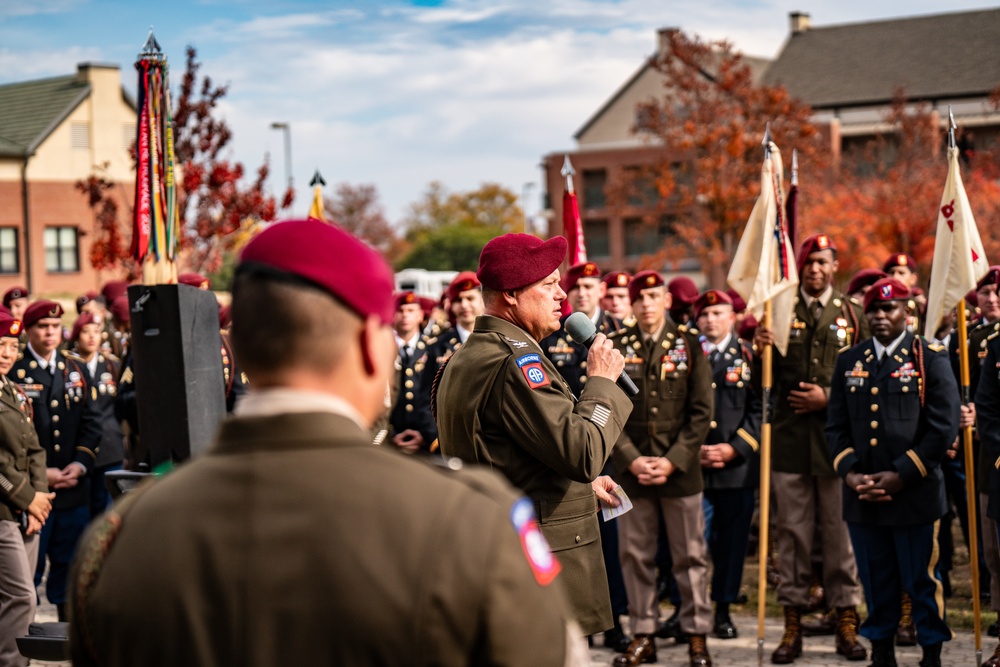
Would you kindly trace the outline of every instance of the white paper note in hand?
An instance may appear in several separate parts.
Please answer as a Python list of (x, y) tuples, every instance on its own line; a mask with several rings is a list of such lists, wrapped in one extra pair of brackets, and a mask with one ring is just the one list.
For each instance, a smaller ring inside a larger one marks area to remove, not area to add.
[(630, 500), (622, 487), (619, 484), (611, 493), (617, 496), (620, 502), (619, 506), (613, 508), (604, 501), (600, 501), (600, 505), (604, 521), (608, 521), (629, 511), (633, 507)]

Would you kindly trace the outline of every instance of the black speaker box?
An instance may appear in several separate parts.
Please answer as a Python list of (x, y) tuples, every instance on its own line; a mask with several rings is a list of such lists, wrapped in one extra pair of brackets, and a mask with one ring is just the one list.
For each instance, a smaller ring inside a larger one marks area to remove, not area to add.
[(196, 455), (210, 446), (226, 410), (217, 303), (213, 292), (178, 284), (174, 285), (132, 285), (128, 290), (132, 336), (131, 340), (140, 447), (147, 455), (140, 458), (148, 461), (153, 468), (167, 461), (179, 462)]

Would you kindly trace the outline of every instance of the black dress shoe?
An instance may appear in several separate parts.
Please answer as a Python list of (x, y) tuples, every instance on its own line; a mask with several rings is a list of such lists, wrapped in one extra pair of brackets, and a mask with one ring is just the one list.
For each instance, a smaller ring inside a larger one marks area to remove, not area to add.
[(671, 616), (666, 620), (661, 622), (655, 634), (656, 637), (663, 639), (676, 639), (681, 632), (680, 628), (679, 609), (675, 608)]
[(605, 632), (604, 631), (603, 642), (604, 647), (609, 648), (618, 653), (624, 653), (628, 648), (631, 642), (630, 638), (626, 635), (620, 625), (618, 625)]
[(733, 639), (738, 637), (738, 632), (736, 628), (733, 624), (728, 614), (721, 616), (717, 614), (715, 618), (713, 629), (713, 635), (720, 639)]

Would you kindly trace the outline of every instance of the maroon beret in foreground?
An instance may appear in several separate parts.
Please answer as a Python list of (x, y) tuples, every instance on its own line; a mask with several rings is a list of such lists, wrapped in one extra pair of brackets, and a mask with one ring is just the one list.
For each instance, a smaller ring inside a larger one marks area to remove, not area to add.
[(866, 293), (863, 299), (864, 312), (867, 312), (873, 303), (897, 300), (907, 301), (910, 297), (911, 293), (908, 287), (898, 280), (893, 278), (884, 278), (875, 282)]
[(965, 296), (965, 300), (967, 304), (970, 308), (974, 310), (978, 309), (978, 301), (977, 290), (975, 289), (969, 291)]
[(108, 308), (115, 320), (121, 323), (129, 322), (130, 320), (129, 303), (127, 294), (121, 294), (110, 303)]
[(731, 298), (733, 306), (735, 312), (739, 313), (745, 310), (747, 306), (746, 302), (740, 294), (734, 289), (730, 288), (726, 290), (726, 294)]
[(398, 311), (403, 305), (420, 305), (420, 300), (413, 291), (405, 291), (394, 294), (394, 311)]
[(602, 282), (609, 288), (627, 288), (631, 276), (628, 272), (621, 271), (607, 273), (602, 279)]
[(78, 339), (83, 327), (89, 324), (96, 324), (100, 326), (102, 323), (101, 319), (90, 312), (86, 312), (79, 316), (74, 323), (71, 331), (70, 340), (75, 341)]
[(29, 291), (25, 288), (20, 286), (16, 286), (9, 289), (4, 293), (3, 300), (3, 305), (9, 309), (11, 300), (29, 297)]
[(749, 341), (752, 340), (756, 329), (758, 325), (756, 318), (752, 315), (747, 315), (739, 326), (738, 335), (741, 339)]
[(426, 297), (418, 297), (418, 302), (422, 310), (425, 315), (430, 315), (434, 309), (437, 305), (437, 301), (433, 299)]
[(692, 305), (697, 299), (699, 295), (699, 291), (696, 285), (692, 279), (686, 276), (679, 276), (672, 279), (667, 285), (667, 291), (672, 295), (672, 304), (671, 308), (679, 308)]
[(732, 306), (733, 301), (728, 294), (719, 290), (710, 289), (699, 296), (694, 303), (694, 314), (696, 318), (699, 317), (703, 309), (710, 306), (722, 305), (726, 304)]
[(273, 224), (252, 239), (241, 253), (241, 264), (260, 264), (306, 279), (335, 297), (347, 307), (364, 318), (370, 315), (378, 316), (384, 324), (391, 323), (395, 308), (393, 300), (394, 276), (387, 264), (377, 252), (349, 233), (336, 225), (314, 219), (285, 221)]
[(106, 303), (109, 305), (118, 297), (126, 293), (128, 285), (127, 281), (119, 280), (113, 280), (108, 282), (102, 287), (101, 294), (104, 298)]
[(178, 276), (178, 283), (188, 285), (199, 289), (206, 290), (210, 290), (210, 282), (208, 278), (198, 273), (190, 272), (182, 273)]
[(594, 263), (588, 261), (579, 263), (569, 268), (566, 273), (562, 281), (562, 287), (564, 291), (568, 292), (575, 288), (580, 278), (593, 278), (600, 279), (601, 272), (598, 266)]
[(545, 241), (528, 234), (512, 233), (497, 237), (488, 242), (481, 252), (477, 276), (484, 287), (500, 291), (508, 291), (525, 287), (545, 278), (554, 272), (565, 259), (567, 248), (567, 241), (563, 236), (557, 236)]
[(1000, 265), (994, 265), (989, 267), (987, 272), (977, 283), (976, 289), (977, 291), (988, 285), (995, 285), (1000, 284)]
[(453, 301), (457, 299), (462, 292), (480, 288), (481, 284), (475, 273), (471, 271), (463, 271), (458, 274), (449, 285), (446, 291), (448, 299)]
[(0, 338), (5, 337), (16, 338), (20, 335), (22, 328), (22, 323), (8, 314), (0, 314)]
[(916, 272), (916, 261), (910, 256), (903, 253), (896, 253), (887, 258), (883, 264), (882, 270), (887, 273), (893, 268), (899, 266), (906, 267), (912, 272)]
[(630, 302), (634, 303), (639, 298), (641, 290), (654, 287), (663, 286), (664, 282), (663, 278), (657, 271), (647, 270), (635, 274), (630, 281), (628, 285)]
[(888, 274), (881, 270), (872, 268), (859, 270), (851, 279), (847, 286), (846, 292), (849, 295), (853, 294), (863, 288), (871, 285), (880, 279), (888, 277)]
[(39, 300), (28, 306), (23, 315), (23, 327), (29, 328), (41, 320), (47, 318), (61, 318), (64, 313), (62, 306), (54, 301), (46, 300)]
[(836, 253), (836, 246), (830, 237), (824, 234), (814, 234), (805, 239), (801, 245), (796, 256), (798, 272), (801, 274), (809, 254), (829, 249)]

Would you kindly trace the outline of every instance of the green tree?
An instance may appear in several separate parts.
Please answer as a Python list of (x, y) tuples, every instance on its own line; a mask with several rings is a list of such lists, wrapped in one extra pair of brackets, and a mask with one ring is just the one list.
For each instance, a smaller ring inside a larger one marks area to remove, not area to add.
[(478, 189), (467, 192), (449, 193), (439, 181), (430, 184), (423, 198), (413, 205), (405, 221), (405, 240), (410, 248), (396, 264), (397, 268), (422, 268), (430, 270), (474, 270), (478, 264), (478, 258), (483, 246), (494, 237), (505, 233), (522, 231), (524, 218), (516, 194), (496, 183), (484, 183)]

